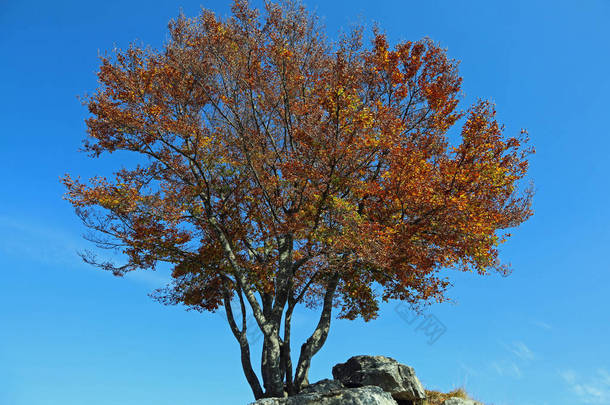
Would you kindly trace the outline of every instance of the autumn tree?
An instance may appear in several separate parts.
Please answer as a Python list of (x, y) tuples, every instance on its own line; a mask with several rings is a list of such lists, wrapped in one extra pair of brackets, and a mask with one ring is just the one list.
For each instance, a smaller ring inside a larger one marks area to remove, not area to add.
[[(90, 113), (84, 149), (93, 157), (117, 151), (134, 152), (138, 163), (116, 171), (112, 178), (98, 177), (83, 182), (66, 174), (67, 197), (86, 226), (92, 229), (98, 247), (120, 250), (125, 260), (121, 265), (97, 259), (93, 254), (84, 254), (84, 260), (120, 275), (139, 269), (154, 269), (162, 262), (173, 266), (172, 283), (155, 294), (159, 300), (203, 311), (215, 311), (222, 307), (241, 351), (241, 365), (255, 398), (296, 394), (305, 385), (312, 357), (320, 350), (328, 336), (333, 307), (341, 318), (375, 319), (381, 301), (402, 300), (415, 306), (444, 300), (449, 282), (441, 270), (451, 268), (484, 273), (507, 270), (498, 260), (498, 246), (510, 235), (503, 230), (519, 225), (531, 215), (531, 192), (519, 185), (527, 170), (530, 150), (524, 130), (515, 137), (504, 137), (492, 104), (483, 100), (459, 110), (461, 78), (455, 61), (448, 58), (444, 49), (427, 39), (390, 46), (384, 34), (375, 29), (369, 47), (364, 44), (361, 27), (331, 43), (324, 35), (317, 18), (296, 2), (266, 3), (262, 15), (244, 0), (234, 0), (231, 17), (224, 20), (205, 10), (193, 20), (182, 16), (169, 23), (170, 38), (161, 51), (133, 45), (101, 59), (98, 91), (85, 99)], [(301, 303), (320, 310), (319, 321), (302, 346), (296, 363), (291, 357), (291, 322), (294, 308)], [(252, 313), (263, 336), (260, 377), (253, 369), (245, 322), (248, 311)]]

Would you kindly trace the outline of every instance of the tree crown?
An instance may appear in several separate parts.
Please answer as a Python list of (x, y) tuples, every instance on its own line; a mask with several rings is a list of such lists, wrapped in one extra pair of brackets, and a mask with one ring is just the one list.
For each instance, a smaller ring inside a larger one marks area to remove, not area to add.
[[(428, 39), (389, 45), (385, 35), (375, 29), (371, 46), (364, 46), (361, 27), (330, 44), (315, 18), (296, 2), (267, 3), (262, 17), (243, 0), (234, 1), (231, 17), (223, 21), (208, 10), (192, 20), (181, 15), (169, 24), (170, 41), (159, 51), (132, 46), (101, 59), (98, 91), (86, 100), (91, 116), (87, 119), (88, 137), (83, 148), (95, 158), (105, 152), (130, 151), (146, 158), (142, 164), (118, 170), (113, 178), (96, 177), (85, 183), (66, 175), (67, 198), (87, 226), (96, 232), (95, 242), (102, 248), (120, 249), (127, 261), (120, 266), (85, 255), (85, 260), (121, 275), (131, 270), (154, 268), (160, 261), (173, 264), (173, 284), (158, 292), (158, 298), (169, 303), (181, 303), (198, 310), (215, 310), (223, 304), (222, 285), (251, 290), (313, 306), (321, 300), (330, 276), (338, 274), (337, 299), (341, 317), (371, 319), (377, 315), (379, 300), (398, 299), (414, 303), (443, 300), (449, 281), (438, 273), (447, 266), (482, 273), (508, 270), (498, 261), (498, 246), (510, 235), (501, 231), (519, 225), (531, 215), (531, 190), (520, 191), (519, 182), (526, 174), (530, 152), (525, 131), (514, 137), (504, 137), (492, 104), (483, 100), (459, 110), (461, 81), (455, 61), (448, 58), (444, 49)], [(448, 132), (460, 124), (460, 142), (454, 145), (448, 141)], [(245, 278), (245, 287), (236, 280), (237, 272)], [(372, 285), (381, 286), (381, 296), (377, 297)]]

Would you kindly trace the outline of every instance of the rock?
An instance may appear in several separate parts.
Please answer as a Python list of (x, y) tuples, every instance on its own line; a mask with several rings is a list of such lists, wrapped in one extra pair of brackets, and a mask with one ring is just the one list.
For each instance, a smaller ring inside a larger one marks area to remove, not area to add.
[(482, 403), (473, 400), (460, 398), (458, 397), (453, 397), (444, 401), (442, 405), (483, 405)]
[(307, 393), (320, 393), (344, 389), (345, 387), (341, 382), (337, 380), (324, 379), (309, 385), (303, 388), (300, 392), (300, 394)]
[[(316, 392), (300, 393), (294, 396), (283, 398), (269, 398), (261, 399), (249, 405), (398, 405), (389, 393), (383, 391), (381, 388), (373, 386), (367, 386), (356, 388), (346, 388), (336, 389), (325, 392)], [(330, 380), (322, 380), (327, 381), (334, 383)], [(310, 384), (310, 387), (315, 390)], [(321, 385), (316, 388), (321, 388)]]
[(400, 404), (409, 405), (417, 405), (424, 404), (426, 397), (424, 389), (422, 385), (415, 375), (413, 368), (399, 363), (394, 359), (383, 356), (355, 356), (350, 358), (347, 362), (338, 364), (333, 367), (332, 372), (334, 378), (340, 381), (347, 387), (360, 387), (373, 385), (380, 387), (385, 391), (391, 394), (394, 399)]

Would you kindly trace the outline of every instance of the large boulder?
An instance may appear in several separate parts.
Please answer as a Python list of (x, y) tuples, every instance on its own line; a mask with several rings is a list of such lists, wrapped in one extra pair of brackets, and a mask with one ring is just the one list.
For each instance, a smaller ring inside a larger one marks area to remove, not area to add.
[(339, 390), (346, 388), (341, 382), (337, 380), (324, 379), (309, 385), (301, 389), (300, 394), (317, 392), (318, 393), (322, 393)]
[(482, 403), (469, 399), (465, 399), (457, 397), (451, 397), (453, 398), (446, 399), (443, 403), (442, 405), (483, 405)]
[(351, 357), (347, 362), (338, 364), (333, 367), (332, 372), (334, 378), (340, 381), (347, 387), (353, 387), (376, 386), (380, 387), (385, 391), (391, 394), (394, 399), (400, 404), (409, 405), (420, 405), (425, 403), (426, 395), (422, 385), (416, 376), (413, 368), (399, 363), (394, 359), (383, 356), (370, 356), (363, 355)]
[[(316, 391), (316, 383), (310, 388), (310, 392), (302, 392), (294, 396), (282, 398), (266, 398), (257, 401), (249, 405), (398, 405), (391, 395), (378, 387), (370, 386), (355, 388), (350, 388), (330, 389), (331, 385), (326, 385), (331, 391)], [(323, 386), (317, 386), (320, 390)]]

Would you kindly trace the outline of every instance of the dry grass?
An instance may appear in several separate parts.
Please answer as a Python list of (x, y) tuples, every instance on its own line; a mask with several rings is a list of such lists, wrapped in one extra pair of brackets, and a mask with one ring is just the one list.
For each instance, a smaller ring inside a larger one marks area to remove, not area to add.
[(465, 399), (471, 399), (463, 388), (457, 388), (447, 393), (443, 393), (438, 391), (432, 391), (426, 390), (427, 401), (428, 405), (441, 405), (445, 400), (453, 397), (457, 397)]

